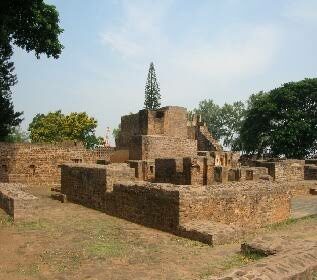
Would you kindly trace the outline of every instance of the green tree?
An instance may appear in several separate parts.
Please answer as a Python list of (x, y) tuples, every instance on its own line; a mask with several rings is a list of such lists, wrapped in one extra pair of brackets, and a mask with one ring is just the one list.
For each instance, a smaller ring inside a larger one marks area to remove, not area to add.
[(161, 105), (160, 100), (161, 98), (159, 85), (158, 84), (154, 66), (153, 62), (151, 62), (150, 65), (146, 84), (145, 89), (145, 100), (144, 104), (146, 109), (153, 110), (159, 109)]
[(317, 78), (312, 79), (307, 79), (297, 82), (291, 82), (283, 85), (266, 93), (261, 92), (250, 97), (246, 114), (246, 117), (241, 129), (241, 141), (243, 149), (249, 153), (256, 153), (260, 154), (269, 149), (273, 156), (277, 156), (284, 155), (289, 158), (302, 158), (316, 151), (317, 133)]
[(14, 127), (10, 133), (5, 139), (6, 142), (18, 143), (22, 143), (29, 142), (29, 137), (28, 133), (24, 131), (19, 127)]
[(212, 134), (215, 139), (222, 141), (225, 146), (231, 148), (236, 149), (240, 146), (238, 144), (239, 138), (239, 134), (242, 123), (244, 117), (245, 109), (244, 103), (240, 101), (229, 104), (225, 103), (222, 107), (214, 103), (211, 99), (200, 101), (198, 108), (194, 109), (194, 113), (201, 115), (202, 119), (207, 125), (209, 130)]
[(14, 72), (14, 67), (13, 63), (8, 60), (12, 54), (12, 50), (8, 46), (0, 44), (0, 109), (0, 141), (4, 141), (7, 136), (12, 130), (12, 128), (18, 125), (22, 120), (21, 116), (23, 112), (14, 112), (13, 104), (11, 98), (11, 92), (10, 88), (16, 84), (16, 77), (13, 72)]
[(13, 54), (13, 45), (20, 47), (28, 52), (34, 51), (37, 58), (44, 53), (49, 57), (58, 58), (63, 47), (60, 43), (58, 39), (59, 34), (63, 31), (59, 26), (58, 12), (54, 6), (45, 4), (42, 0), (1, 0), (0, 3), (0, 104), (1, 108), (0, 127), (0, 140), (2, 140), (11, 132), (12, 128), (20, 123), (22, 113), (15, 113), (11, 98), (11, 88), (17, 81), (14, 71), (14, 66), (10, 59)]
[(96, 137), (95, 130), (97, 126), (97, 122), (94, 118), (90, 117), (84, 112), (79, 113), (75, 112), (68, 115), (62, 114), (60, 110), (55, 112), (50, 112), (47, 114), (37, 114), (33, 119), (29, 126), (30, 138), (32, 142), (48, 142), (52, 143), (61, 142), (67, 140), (77, 140), (83, 142), (87, 148), (93, 148), (97, 146), (102, 144), (103, 139), (100, 137)]

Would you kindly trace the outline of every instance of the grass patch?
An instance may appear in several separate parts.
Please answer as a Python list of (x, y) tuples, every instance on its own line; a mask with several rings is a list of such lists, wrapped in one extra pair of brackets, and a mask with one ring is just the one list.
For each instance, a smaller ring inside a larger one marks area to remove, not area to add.
[(9, 226), (13, 224), (13, 218), (10, 216), (6, 214), (2, 213), (0, 213), (0, 227), (4, 227)]
[(82, 251), (73, 249), (56, 249), (52, 250), (48, 250), (44, 251), (44, 253), (40, 255), (41, 263), (43, 264), (47, 264), (50, 268), (52, 270), (56, 272), (61, 272), (72, 271), (78, 268), (79, 268), (81, 263), (84, 258), (84, 255)]
[(282, 229), (286, 227), (297, 223), (303, 221), (309, 221), (317, 219), (317, 215), (315, 214), (313, 215), (311, 215), (300, 218), (290, 218), (282, 222), (281, 222), (266, 226), (267, 229), (270, 230), (277, 230)]
[(237, 253), (233, 255), (232, 255), (221, 260), (222, 261), (217, 261), (212, 264), (209, 264), (206, 270), (200, 275), (200, 279), (203, 279), (209, 276), (213, 275), (218, 276), (225, 271), (229, 270), (233, 268), (238, 268), (243, 266), (260, 259), (264, 257), (257, 254), (251, 253), (247, 255), (245, 255), (241, 253)]
[(19, 231), (31, 231), (48, 229), (49, 228), (49, 224), (48, 221), (41, 219), (37, 219), (39, 220), (35, 220), (23, 221), (15, 223), (16, 227)]
[(116, 240), (109, 240), (107, 241), (100, 241), (90, 244), (87, 249), (89, 256), (100, 258), (118, 257), (123, 255), (126, 251), (126, 246), (125, 246), (120, 242)]
[(39, 265), (35, 263), (33, 263), (29, 265), (19, 265), (17, 271), (18, 273), (23, 275), (26, 276), (34, 276), (38, 274), (40, 272)]

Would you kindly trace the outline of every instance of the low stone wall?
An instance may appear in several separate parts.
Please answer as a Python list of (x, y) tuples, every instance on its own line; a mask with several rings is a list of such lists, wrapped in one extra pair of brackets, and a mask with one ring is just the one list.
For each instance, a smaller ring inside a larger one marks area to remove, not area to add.
[(232, 183), (234, 182), (223, 185), (221, 184), (213, 186), (191, 187), (183, 187), (180, 193), (180, 222), (185, 223), (191, 220), (202, 220), (218, 222), (225, 224), (231, 224), (246, 227), (255, 228), (282, 221), (288, 218), (290, 214), (290, 194), (286, 186), (271, 182), (246, 182)]
[(2, 142), (0, 145), (0, 182), (19, 183), (37, 185), (52, 185), (60, 183), (60, 165), (64, 163), (76, 162), (91, 163), (95, 163), (99, 156), (96, 152), (85, 149), (79, 142), (75, 145), (65, 144), (55, 145), (51, 144), (11, 143), (6, 143)]
[(119, 183), (114, 185), (112, 193), (107, 193), (105, 199), (105, 212), (112, 215), (137, 223), (147, 226), (171, 232), (175, 232), (179, 224), (179, 190), (175, 185), (167, 184), (155, 184), (138, 182), (137, 184), (132, 182), (127, 182), (123, 183)]
[(134, 169), (128, 167), (127, 164), (122, 164), (119, 163), (115, 164), (104, 165), (92, 164), (89, 165), (85, 164), (65, 164), (61, 166), (61, 192), (66, 195), (68, 200), (74, 202), (84, 205), (91, 208), (98, 209), (103, 211), (105, 207), (104, 200), (105, 192), (112, 192), (113, 184), (121, 180), (134, 180)]
[[(238, 182), (208, 186), (194, 185), (178, 185), (163, 183), (131, 182), (135, 174), (134, 169), (122, 164), (112, 164), (104, 166), (96, 165), (69, 164), (62, 166), (62, 193), (67, 195), (67, 199), (93, 208), (99, 209), (111, 215), (126, 219), (143, 225), (179, 234), (182, 225), (190, 225), (192, 221), (201, 221), (199, 228), (204, 228), (204, 223), (208, 223), (208, 228), (214, 229), (213, 223), (220, 223), (236, 227), (255, 228), (282, 221), (288, 218), (290, 213), (290, 194), (287, 187), (278, 183), (268, 182), (262, 183), (258, 181)], [(217, 237), (220, 241), (222, 237)]]
[(4, 183), (0, 183), (0, 208), (4, 209), (9, 215), (13, 217), (14, 220), (23, 219), (31, 216), (34, 212), (38, 204), (38, 198), (33, 195), (28, 193), (24, 191), (26, 186), (20, 184)]
[(304, 167), (305, 161), (303, 160), (287, 159), (289, 160), (283, 160), (271, 162), (265, 161), (261, 161), (257, 160), (250, 163), (253, 166), (259, 166), (268, 168), (268, 174), (274, 178), (274, 180), (279, 181), (292, 181), (303, 180), (304, 178)]

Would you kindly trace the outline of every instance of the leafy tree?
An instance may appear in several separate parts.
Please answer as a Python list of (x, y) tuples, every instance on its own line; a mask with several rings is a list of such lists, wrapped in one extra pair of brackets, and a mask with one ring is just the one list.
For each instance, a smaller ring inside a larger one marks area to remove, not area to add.
[(114, 128), (112, 132), (113, 137), (116, 139), (118, 139), (120, 135), (121, 131), (121, 123), (120, 125), (119, 123), (118, 128)]
[(243, 102), (239, 101), (232, 104), (225, 103), (222, 108), (219, 105), (215, 104), (213, 100), (209, 99), (210, 100), (204, 100), (200, 102), (198, 108), (194, 109), (194, 113), (199, 114), (203, 117), (202, 118), (207, 125), (209, 130), (212, 134), (215, 139), (222, 141), (225, 146), (236, 149), (238, 148), (239, 133), (242, 123), (244, 117), (245, 107)]
[(14, 66), (10, 59), (13, 54), (13, 44), (29, 52), (33, 50), (38, 59), (43, 52), (49, 57), (58, 58), (63, 47), (60, 43), (58, 39), (59, 34), (63, 31), (59, 26), (58, 12), (54, 6), (45, 4), (42, 0), (1, 0), (0, 3), (0, 104), (1, 108), (0, 117), (0, 140), (3, 140), (10, 132), (14, 126), (18, 125), (21, 121), (21, 117), (22, 113), (15, 113), (11, 99), (11, 87), (15, 85), (17, 81), (14, 71)]
[(4, 141), (6, 137), (11, 131), (13, 127), (18, 125), (22, 120), (21, 116), (23, 112), (14, 112), (13, 104), (11, 98), (11, 92), (10, 88), (16, 84), (16, 77), (13, 72), (14, 68), (13, 63), (8, 60), (12, 56), (12, 51), (8, 45), (4, 45), (0, 43), (0, 109), (1, 107), (0, 114), (0, 141)]
[(92, 148), (96, 146), (101, 145), (103, 140), (101, 137), (96, 137), (95, 132), (97, 125), (97, 121), (93, 118), (88, 116), (85, 112), (79, 113), (75, 112), (68, 115), (62, 114), (60, 110), (55, 112), (50, 112), (46, 115), (42, 114), (37, 114), (33, 119), (29, 126), (30, 138), (32, 142), (48, 142), (52, 143), (61, 142), (67, 140), (77, 140), (83, 142), (87, 148)]
[(11, 132), (5, 139), (6, 142), (18, 143), (22, 143), (29, 142), (29, 136), (27, 132), (23, 131), (22, 130), (20, 127), (14, 127)]
[(145, 100), (144, 104), (146, 109), (153, 110), (159, 109), (161, 105), (160, 100), (161, 98), (159, 85), (158, 84), (154, 66), (153, 62), (151, 62), (150, 65), (146, 84), (145, 89)]
[(312, 79), (307, 79), (297, 82), (293, 82), (287, 83), (278, 88), (274, 89), (267, 93), (261, 92), (250, 97), (246, 114), (246, 118), (241, 129), (241, 141), (243, 149), (249, 153), (256, 153), (261, 154), (265, 150), (270, 150), (273, 156), (284, 155), (289, 158), (302, 158), (316, 151), (317, 133), (317, 78)]

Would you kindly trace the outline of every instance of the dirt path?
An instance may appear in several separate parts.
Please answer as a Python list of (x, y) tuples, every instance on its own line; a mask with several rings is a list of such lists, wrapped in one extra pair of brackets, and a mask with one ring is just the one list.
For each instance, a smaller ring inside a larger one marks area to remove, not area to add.
[[(82, 206), (70, 203), (63, 204), (50, 199), (48, 190), (33, 188), (32, 192), (41, 198), (41, 211), (31, 220), (13, 223), (4, 212), (0, 210), (0, 279), (14, 280), (19, 279), (99, 279), (202, 279), (209, 275), (218, 274), (228, 269), (241, 266), (254, 260), (242, 257), (239, 253), (240, 244), (234, 244), (212, 247), (185, 239), (166, 233), (131, 223)], [(295, 238), (317, 240), (317, 216), (308, 219), (292, 220), (280, 225), (260, 230), (259, 235), (291, 235)]]

